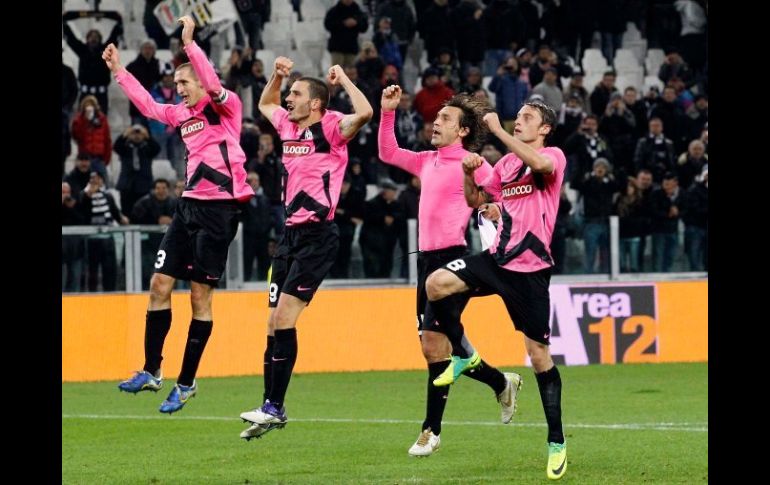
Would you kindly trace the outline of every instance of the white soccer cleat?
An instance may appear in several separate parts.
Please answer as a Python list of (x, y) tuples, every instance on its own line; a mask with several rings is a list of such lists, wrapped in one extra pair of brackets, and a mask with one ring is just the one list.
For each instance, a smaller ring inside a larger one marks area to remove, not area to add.
[(523, 380), (521, 376), (514, 372), (503, 373), (507, 382), (505, 389), (496, 397), (501, 406), (501, 422), (508, 425), (512, 420), (513, 416), (517, 409), (517, 398), (518, 392), (521, 388)]
[(249, 411), (241, 413), (240, 418), (245, 421), (260, 425), (275, 424), (285, 424), (287, 420), (284, 408), (279, 409), (267, 400), (262, 407)]
[(421, 432), (417, 440), (408, 451), (409, 455), (421, 457), (428, 456), (439, 449), (440, 443), (440, 437), (432, 432), (429, 427)]
[(248, 441), (252, 439), (256, 439), (261, 438), (265, 434), (274, 429), (282, 429), (286, 424), (269, 424), (265, 425), (253, 424), (249, 428), (245, 430), (240, 433), (240, 437)]

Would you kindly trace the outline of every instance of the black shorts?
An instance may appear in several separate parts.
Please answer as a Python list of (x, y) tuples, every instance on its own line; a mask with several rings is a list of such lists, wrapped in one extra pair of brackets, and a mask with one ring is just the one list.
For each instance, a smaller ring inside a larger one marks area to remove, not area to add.
[(529, 273), (510, 271), (499, 266), (488, 251), (449, 262), (444, 268), (454, 273), (471, 288), (471, 296), (477, 296), (477, 293), (486, 294), (496, 294), (501, 296), (516, 330), (521, 331), (532, 340), (549, 345), (550, 333), (550, 303), (549, 288), (551, 269), (547, 268)]
[(289, 294), (309, 303), (334, 263), (339, 249), (339, 229), (333, 221), (305, 223), (297, 226), (286, 226), (273, 260), (269, 274), (269, 307), (276, 307), (281, 293)]
[(236, 234), (238, 225), (239, 204), (236, 200), (222, 201), (204, 201), (187, 198), (180, 198), (173, 219), (160, 244), (154, 267), (155, 272), (183, 280), (190, 280), (217, 288), (225, 269), (229, 246)]
[[(450, 262), (468, 255), (468, 248), (465, 246), (453, 246), (447, 248), (430, 251), (421, 251), (418, 253), (417, 264), (418, 273), (416, 303), (416, 308), (417, 328), (420, 333), (424, 330), (428, 330), (442, 332), (443, 328), (435, 324), (435, 316), (430, 312), (426, 313), (427, 302), (428, 302), (425, 282), (430, 274), (441, 267)], [(456, 295), (457, 303), (461, 306), (460, 314), (467, 304), (471, 296), (468, 292)]]

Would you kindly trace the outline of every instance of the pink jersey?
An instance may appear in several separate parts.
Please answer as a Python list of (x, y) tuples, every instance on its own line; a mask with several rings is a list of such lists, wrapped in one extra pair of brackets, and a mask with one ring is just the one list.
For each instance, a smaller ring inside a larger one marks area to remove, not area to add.
[[(432, 151), (415, 152), (399, 148), (394, 133), (395, 111), (382, 111), (378, 137), (380, 159), (387, 163), (397, 166), (420, 178), (422, 186), (418, 213), (419, 223), (419, 250), (428, 251), (466, 245), (465, 232), (473, 209), (467, 205), (464, 195), (464, 173), (462, 167), (462, 159), (470, 153), (458, 143)], [(477, 184), (489, 177), (494, 171), (486, 161), (474, 173)]]
[(182, 139), (186, 146), (186, 186), (182, 196), (202, 200), (247, 200), (255, 194), (246, 180), (244, 165), (246, 158), (240, 144), (240, 137), (242, 117), (242, 103), (236, 94), (223, 88), (213, 68), (209, 63), (203, 51), (193, 42), (184, 48), (202, 85), (207, 93), (193, 108), (187, 108), (183, 102), (175, 105), (157, 103), (130, 72), (122, 68), (115, 76), (118, 84), (143, 115), (174, 127), (180, 126)]
[(347, 147), (348, 140), (340, 133), (339, 122), (345, 115), (339, 112), (327, 110), (320, 121), (304, 129), (300, 129), (298, 124), (288, 120), (288, 111), (278, 107), (273, 113), (272, 124), (276, 129), (283, 143), (284, 191), (283, 197), (287, 216), (286, 225), (291, 226), (308, 222), (329, 221), (333, 220), (348, 160)]
[(551, 240), (560, 200), (560, 192), (566, 165), (566, 160), (562, 150), (556, 147), (546, 147), (537, 151), (553, 160), (554, 170), (552, 174), (535, 174), (515, 154), (508, 154), (498, 161), (491, 176), (481, 184), (485, 191), (491, 195), (501, 208), (501, 214), (494, 243), (489, 250), (499, 265), (508, 270), (520, 272), (534, 272), (553, 265), (550, 248)]

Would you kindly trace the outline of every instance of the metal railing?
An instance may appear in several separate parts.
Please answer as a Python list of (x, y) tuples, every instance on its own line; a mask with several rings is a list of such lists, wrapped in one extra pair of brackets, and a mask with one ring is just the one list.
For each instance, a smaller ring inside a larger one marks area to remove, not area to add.
[[(156, 225), (127, 225), (123, 226), (62, 226), (62, 238), (81, 237), (85, 248), (87, 239), (108, 236), (113, 238), (117, 262), (116, 274), (120, 284), (116, 285), (116, 290), (132, 293), (145, 291), (153, 269), (150, 264), (157, 252), (157, 247), (149, 247), (151, 234), (163, 234), (168, 226)], [(609, 273), (595, 274), (581, 274), (577, 264), (582, 242), (578, 240), (572, 241), (572, 263), (567, 274), (553, 276), (554, 282), (587, 282), (700, 279), (707, 278), (709, 273), (684, 271), (661, 273), (622, 273), (620, 262), (619, 223), (617, 215), (609, 218), (609, 245), (610, 267)], [(356, 287), (372, 287), (415, 286), (417, 282), (417, 220), (407, 220), (408, 242), (408, 254), (395, 255), (393, 274), (397, 274), (403, 257), (408, 257), (408, 278), (325, 278), (323, 288)], [(266, 281), (244, 281), (243, 252), (243, 229), (241, 223), (230, 247), (224, 276), (221, 287), (231, 290), (266, 290)], [(469, 240), (471, 252), (480, 251), (477, 230), (471, 227)], [(358, 230), (352, 245), (358, 245)], [(159, 245), (160, 239), (155, 238), (154, 243)], [(397, 244), (396, 254), (401, 252)], [(360, 254), (356, 253), (355, 257), (360, 259)], [(685, 264), (680, 262), (680, 268)]]

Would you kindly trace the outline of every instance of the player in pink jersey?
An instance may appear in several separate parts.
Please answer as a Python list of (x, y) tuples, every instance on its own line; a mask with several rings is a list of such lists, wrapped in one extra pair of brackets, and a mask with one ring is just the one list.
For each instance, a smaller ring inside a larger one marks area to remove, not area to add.
[[(441, 423), (450, 388), (432, 383), (453, 362), (446, 356), (452, 354), (475, 362), (465, 374), (491, 387), (502, 406), (502, 421), (507, 424), (511, 421), (521, 378), (518, 374), (512, 373), (507, 376), (481, 359), (468, 340), (461, 335), (452, 339), (445, 334), (449, 331), (462, 332), (462, 326), (444, 326), (435, 318), (427, 301), (425, 282), (428, 275), (445, 264), (468, 254), (465, 236), (472, 210), (467, 204), (464, 194), (463, 158), (479, 148), (487, 133), (482, 117), (490, 110), (485, 104), (465, 94), (456, 95), (445, 103), (434, 121), (431, 142), (437, 151), (415, 152), (399, 148), (394, 134), (395, 110), (400, 100), (402, 91), (398, 85), (392, 85), (383, 90), (381, 102), (381, 120), (378, 137), (380, 159), (419, 177), (422, 185), (418, 216), (419, 220), (417, 303), (417, 323), (423, 355), (427, 361), (428, 376), (426, 416), (417, 440), (407, 453), (414, 456), (428, 456), (438, 449), (440, 443)], [(476, 181), (480, 183), (494, 171), (485, 161), (475, 173)], [(459, 316), (467, 304), (471, 294), (455, 296), (455, 313)], [(463, 344), (453, 350), (450, 340), (460, 340)]]
[(163, 345), (171, 324), (171, 294), (176, 279), (191, 280), (192, 317), (180, 373), (175, 386), (160, 408), (160, 412), (172, 413), (181, 409), (197, 392), (195, 376), (213, 325), (212, 297), (225, 268), (229, 246), (237, 231), (239, 204), (253, 197), (253, 190), (246, 181), (245, 156), (239, 144), (242, 112), (242, 103), (235, 93), (224, 89), (204, 53), (193, 41), (194, 20), (186, 15), (178, 21), (183, 25), (182, 42), (191, 62), (177, 67), (174, 77), (177, 92), (184, 100), (178, 104), (159, 104), (120, 63), (118, 51), (113, 44), (108, 45), (102, 56), (121, 88), (143, 115), (174, 127), (179, 126), (187, 149), (186, 185), (173, 219), (160, 244), (150, 285), (150, 298), (146, 319), (144, 368), (118, 386), (120, 390), (134, 393), (146, 390), (156, 391), (162, 387), (161, 361)]
[[(513, 136), (507, 133), (500, 124), (497, 114), (491, 112), (483, 117), (491, 132), (501, 140), (511, 152), (498, 161), (492, 174), (479, 185), (473, 175), (484, 162), (477, 154), (471, 154), (464, 159), (466, 200), (471, 207), (479, 207), (490, 198), (494, 203), (488, 205), (491, 218), (498, 219), (497, 236), (488, 250), (476, 255), (455, 260), (430, 275), (427, 282), (428, 297), (439, 321), (451, 321), (454, 295), (477, 291), (493, 293), (501, 297), (517, 330), (523, 332), (526, 350), (532, 362), (548, 426), (548, 451), (547, 477), (551, 479), (560, 479), (566, 470), (566, 448), (561, 419), (561, 378), (549, 352), (550, 318), (549, 282), (553, 260), (549, 251), (558, 208), (566, 163), (564, 153), (557, 147), (543, 147), (557, 124), (554, 110), (539, 101), (524, 103), (515, 120)], [(459, 326), (459, 317), (450, 323)]]
[(269, 306), (271, 310), (267, 327), (267, 346), (264, 356), (264, 404), (259, 408), (240, 414), (242, 419), (253, 424), (239, 435), (248, 440), (276, 428), (285, 426), (287, 420), (283, 403), (297, 355), (296, 323), (302, 310), (307, 306), (334, 262), (339, 246), (339, 231), (333, 220), (348, 159), (347, 142), (372, 118), (373, 110), (365, 96), (347, 76), (339, 65), (330, 67), (327, 78), (329, 84), (342, 86), (350, 97), (354, 113), (346, 115), (327, 109), (329, 89), (322, 80), (303, 76), (292, 84), (286, 101), (288, 110), (280, 107), (280, 89), (283, 78), (289, 75), (293, 62), (285, 57), (277, 57), (273, 73), (259, 101), (260, 112), (273, 123), (283, 143), (284, 201), (287, 216), (286, 225), (269, 273)]

